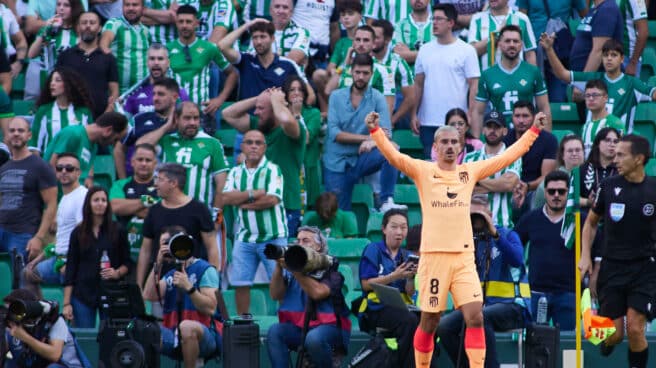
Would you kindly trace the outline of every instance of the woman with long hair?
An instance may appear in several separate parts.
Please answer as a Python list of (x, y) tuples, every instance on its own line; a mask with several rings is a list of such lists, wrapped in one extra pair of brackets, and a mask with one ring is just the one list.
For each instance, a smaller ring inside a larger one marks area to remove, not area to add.
[(593, 205), (597, 190), (601, 181), (606, 178), (617, 174), (617, 170), (613, 163), (616, 147), (622, 134), (617, 130), (610, 127), (605, 127), (600, 130), (595, 137), (593, 143), (590, 153), (587, 159), (583, 164), (581, 168), (581, 207), (587, 211)]
[(305, 199), (307, 205), (314, 204), (321, 192), (321, 177), (320, 160), (321, 148), (320, 144), (321, 122), (321, 115), (319, 109), (305, 105), (308, 95), (308, 91), (306, 86), (300, 77), (295, 75), (287, 78), (282, 88), (289, 106), (291, 112), (301, 124), (305, 125), (308, 132), (307, 146), (303, 165), (304, 169)]
[(62, 129), (70, 125), (88, 124), (92, 122), (92, 104), (86, 84), (76, 72), (70, 69), (62, 67), (56, 67), (48, 77), (45, 84), (47, 88), (43, 88), (39, 98), (36, 103), (37, 108), (32, 125), (32, 137), (30, 145), (44, 152), (51, 139)]
[[(96, 312), (99, 306), (98, 297), (101, 283), (120, 279), (126, 276), (129, 271), (130, 254), (126, 231), (116, 222), (112, 220), (112, 212), (107, 192), (103, 187), (95, 186), (88, 190), (83, 206), (83, 218), (81, 223), (77, 225), (71, 234), (66, 264), (64, 288), (64, 300), (63, 315), (68, 320), (72, 320), (77, 328), (95, 328)], [(101, 264), (105, 255), (109, 257), (109, 264)]]
[[(454, 108), (447, 111), (445, 118), (446, 124), (455, 127), (459, 134), (461, 149), (457, 157), (457, 163), (461, 165), (467, 153), (477, 150), (483, 147), (483, 143), (472, 135), (469, 131), (470, 126), (466, 112), (459, 108)], [(437, 161), (437, 153), (433, 148), (431, 151), (431, 161)]]
[(29, 48), (28, 55), (29, 58), (35, 58), (41, 54), (44, 46), (48, 47), (52, 43), (54, 43), (54, 54), (47, 56), (53, 58), (47, 63), (53, 65), (57, 56), (60, 52), (77, 44), (77, 34), (75, 27), (78, 19), (80, 15), (84, 10), (81, 0), (56, 0), (55, 15), (50, 19), (46, 21), (46, 25), (40, 29), (34, 41)]

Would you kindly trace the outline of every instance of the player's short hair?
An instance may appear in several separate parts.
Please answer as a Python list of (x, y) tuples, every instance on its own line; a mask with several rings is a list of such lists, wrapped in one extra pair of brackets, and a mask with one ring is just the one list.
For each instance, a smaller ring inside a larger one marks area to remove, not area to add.
[(183, 5), (180, 5), (176, 11), (176, 15), (189, 14), (194, 15), (197, 19), (197, 15), (198, 11), (194, 6), (187, 4)]
[(436, 141), (439, 135), (443, 132), (453, 132), (458, 133), (458, 130), (454, 127), (449, 125), (445, 125), (440, 127), (435, 131), (434, 136), (434, 141)]
[(164, 77), (158, 79), (154, 81), (153, 86), (153, 87), (160, 86), (171, 92), (176, 92), (174, 93), (179, 94), (180, 90), (179, 86), (176, 80), (168, 77)]
[(177, 183), (177, 187), (183, 192), (187, 179), (187, 172), (185, 167), (180, 164), (176, 163), (163, 163), (158, 167), (157, 171), (157, 175), (165, 174), (168, 179)]
[(606, 54), (611, 51), (613, 51), (617, 52), (623, 56), (625, 55), (624, 52), (623, 44), (615, 39), (612, 38), (608, 40), (603, 43), (602, 48), (602, 55)]
[(533, 116), (537, 113), (535, 107), (532, 102), (524, 100), (520, 100), (516, 102), (515, 102), (513, 106), (513, 114), (516, 109), (520, 108), (524, 108), (528, 109), (531, 115)]
[(250, 27), (250, 33), (252, 34), (256, 32), (263, 32), (268, 34), (272, 37), (274, 36), (275, 32), (275, 28), (272, 22), (259, 22), (254, 24)]
[(342, 2), (341, 2), (339, 6), (338, 7), (338, 13), (340, 14), (347, 11), (353, 11), (362, 14), (363, 9), (363, 5), (360, 1), (352, 0), (347, 0)]
[(607, 94), (608, 94), (608, 91), (606, 83), (603, 80), (599, 79), (594, 79), (587, 82), (586, 83), (585, 87), (586, 91), (588, 89), (595, 88), (600, 90)]
[(649, 160), (651, 155), (649, 141), (644, 137), (639, 135), (633, 134), (628, 134), (619, 139), (622, 142), (628, 142), (632, 145), (630, 151), (633, 156), (639, 155), (643, 155), (643, 167), (647, 164)]
[(453, 4), (449, 3), (442, 3), (435, 5), (433, 8), (433, 12), (439, 10), (443, 11), (445, 15), (448, 20), (456, 22), (458, 14), (456, 7)]
[(570, 178), (568, 173), (564, 171), (559, 169), (555, 169), (555, 170), (546, 175), (545, 179), (544, 180), (544, 187), (546, 188), (548, 184), (552, 181), (564, 181), (567, 185), (569, 188), (569, 180)]
[(392, 39), (394, 32), (394, 27), (388, 20), (380, 19), (376, 19), (371, 23), (371, 27), (378, 27), (383, 29), (383, 35), (386, 40)]

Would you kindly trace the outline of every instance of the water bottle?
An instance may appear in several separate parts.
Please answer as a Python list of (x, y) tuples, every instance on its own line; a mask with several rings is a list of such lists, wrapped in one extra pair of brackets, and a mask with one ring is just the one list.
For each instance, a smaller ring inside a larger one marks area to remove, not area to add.
[(100, 269), (102, 270), (107, 269), (111, 267), (110, 260), (106, 250), (103, 250), (103, 252), (100, 261)]
[(546, 325), (547, 323), (548, 302), (547, 298), (544, 295), (539, 298), (537, 308), (537, 313), (536, 320), (537, 324)]

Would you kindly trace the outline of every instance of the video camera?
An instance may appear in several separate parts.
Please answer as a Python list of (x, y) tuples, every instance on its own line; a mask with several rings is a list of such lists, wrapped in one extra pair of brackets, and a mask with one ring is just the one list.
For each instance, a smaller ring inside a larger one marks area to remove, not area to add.
[(16, 300), (10, 303), (9, 308), (2, 306), (0, 308), (0, 319), (6, 326), (6, 322), (10, 322), (23, 325), (25, 327), (32, 327), (42, 320), (54, 321), (58, 317), (59, 311), (59, 304), (55, 301), (38, 301)]

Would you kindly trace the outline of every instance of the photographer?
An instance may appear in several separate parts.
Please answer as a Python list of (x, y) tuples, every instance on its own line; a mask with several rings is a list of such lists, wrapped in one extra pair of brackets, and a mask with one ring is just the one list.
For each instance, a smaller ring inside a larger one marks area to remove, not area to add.
[[(529, 320), (530, 292), (526, 271), (523, 261), (523, 247), (518, 235), (510, 229), (493, 225), (492, 217), (487, 195), (474, 195), (470, 208), (473, 232), (475, 239), (475, 259), (478, 275), (482, 284), (484, 303), (483, 311), (486, 345), (485, 368), (499, 367), (496, 352), (494, 331), (505, 331), (524, 327)], [(459, 309), (441, 317), (437, 333), (443, 346), (454, 364), (460, 364), (456, 368), (469, 366), (467, 356), (462, 349), (463, 316)]]
[[(347, 350), (350, 337), (351, 323), (348, 317), (349, 312), (342, 293), (344, 278), (337, 270), (336, 263), (323, 270), (315, 271), (311, 274), (292, 271), (281, 257), (277, 262), (270, 282), (270, 296), (281, 303), (278, 312), (280, 323), (271, 326), (268, 331), (268, 354), (273, 368), (289, 368), (289, 350), (298, 348), (302, 343), (306, 358), (318, 368), (331, 368), (333, 363), (333, 352)], [(327, 255), (327, 241), (318, 227), (301, 226), (298, 230), (297, 239), (298, 245), (312, 250), (322, 255)]]
[[(16, 303), (25, 305), (39, 303), (35, 294), (25, 289), (16, 289), (2, 300), (9, 309), (7, 316), (6, 340), (9, 341), (9, 350), (13, 358), (5, 363), (4, 368), (24, 367), (47, 368), (77, 368), (90, 367), (86, 358), (78, 349), (77, 344), (63, 318), (57, 314), (58, 310), (56, 303), (49, 304), (50, 310), (43, 308), (37, 316), (26, 315), (25, 317), (13, 315), (12, 311), (16, 309)], [(21, 322), (15, 322), (18, 318)], [(4, 351), (2, 357), (6, 356)]]
[[(162, 340), (162, 354), (177, 359), (181, 357), (185, 367), (195, 367), (198, 360), (211, 358), (219, 355), (222, 342), (222, 319), (217, 309), (218, 274), (216, 268), (206, 261), (192, 256), (185, 260), (174, 260), (171, 249), (175, 237), (190, 238), (181, 226), (171, 226), (163, 230), (160, 239), (169, 239), (167, 243), (162, 240), (155, 263), (147, 278), (143, 292), (144, 299), (161, 302), (163, 306), (163, 323), (160, 327)], [(160, 274), (163, 264), (175, 262), (180, 266), (169, 271), (160, 278)], [(190, 245), (189, 253), (193, 253), (193, 240)], [(182, 317), (179, 322), (180, 313)]]

